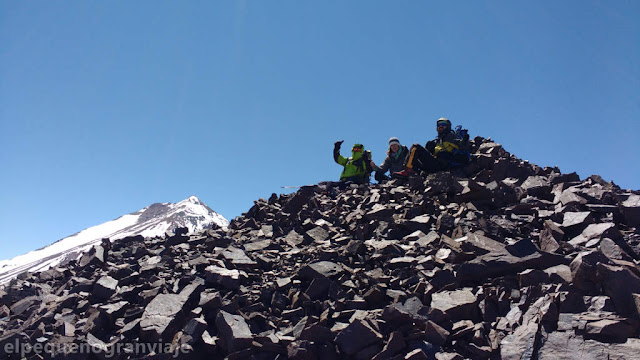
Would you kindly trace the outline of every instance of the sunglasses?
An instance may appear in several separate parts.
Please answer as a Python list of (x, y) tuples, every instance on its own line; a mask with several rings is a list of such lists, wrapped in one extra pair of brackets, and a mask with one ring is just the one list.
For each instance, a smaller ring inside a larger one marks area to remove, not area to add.
[(362, 152), (363, 149), (361, 148), (352, 148), (352, 151), (355, 152)]
[(444, 127), (448, 126), (447, 125), (447, 123), (443, 122), (439, 122), (438, 124), (437, 122), (437, 127), (443, 126)]

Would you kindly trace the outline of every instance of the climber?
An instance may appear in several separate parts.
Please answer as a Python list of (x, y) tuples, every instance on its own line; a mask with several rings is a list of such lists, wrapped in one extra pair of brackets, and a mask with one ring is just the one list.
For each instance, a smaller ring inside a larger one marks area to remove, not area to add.
[(423, 147), (419, 144), (414, 144), (411, 148), (408, 156), (404, 164), (404, 170), (393, 173), (394, 176), (401, 177), (405, 177), (419, 173), (427, 174), (462, 166), (469, 162), (468, 137), (465, 130), (460, 136), (452, 130), (451, 122), (446, 118), (441, 118), (437, 120), (437, 137), (429, 142)]
[(346, 158), (340, 155), (340, 148), (343, 141), (336, 141), (334, 144), (334, 149), (333, 153), (335, 162), (344, 167), (340, 177), (340, 182), (349, 182), (357, 184), (368, 184), (370, 179), (371, 167), (371, 153), (364, 150), (364, 146), (361, 144), (354, 144), (352, 148), (352, 157)]
[(389, 147), (387, 151), (387, 156), (383, 162), (378, 168), (372, 161), (370, 165), (375, 171), (375, 180), (379, 182), (389, 180), (389, 177), (385, 174), (388, 170), (390, 174), (404, 170), (404, 163), (409, 152), (406, 146), (400, 144), (398, 138), (393, 137), (389, 139)]

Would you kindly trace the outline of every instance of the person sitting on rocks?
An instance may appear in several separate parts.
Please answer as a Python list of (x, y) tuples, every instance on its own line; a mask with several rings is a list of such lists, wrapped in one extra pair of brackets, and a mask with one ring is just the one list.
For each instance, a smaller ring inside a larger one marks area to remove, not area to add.
[(400, 144), (399, 140), (395, 137), (391, 137), (389, 140), (389, 148), (387, 151), (387, 156), (383, 162), (378, 168), (372, 161), (371, 166), (375, 172), (375, 180), (379, 182), (389, 180), (389, 177), (384, 174), (388, 171), (392, 174), (396, 172), (401, 172), (404, 168), (404, 163), (409, 152), (406, 146)]
[(456, 134), (452, 129), (451, 122), (445, 118), (441, 118), (437, 120), (437, 135), (436, 139), (430, 141), (423, 147), (419, 144), (414, 144), (411, 148), (408, 156), (404, 164), (404, 170), (392, 174), (398, 177), (407, 177), (411, 175), (417, 174), (417, 171), (426, 174), (447, 170), (467, 164), (469, 160), (469, 154), (466, 148), (468, 140), (468, 136), (464, 139), (459, 139)]
[(357, 184), (368, 184), (370, 180), (370, 174), (372, 170), (370, 164), (370, 152), (364, 150), (364, 146), (361, 144), (354, 144), (352, 148), (352, 157), (344, 158), (340, 153), (340, 148), (343, 141), (336, 141), (334, 144), (334, 149), (333, 153), (335, 162), (344, 167), (340, 177), (340, 182), (349, 182)]

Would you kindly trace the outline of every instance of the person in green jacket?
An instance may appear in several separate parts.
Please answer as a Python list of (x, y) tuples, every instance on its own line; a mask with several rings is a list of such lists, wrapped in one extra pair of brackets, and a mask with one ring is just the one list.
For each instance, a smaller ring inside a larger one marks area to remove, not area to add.
[(340, 177), (340, 182), (350, 182), (358, 184), (368, 184), (370, 180), (371, 167), (370, 160), (366, 158), (364, 147), (362, 144), (355, 144), (352, 148), (352, 157), (346, 158), (340, 155), (340, 148), (343, 141), (336, 141), (334, 144), (334, 149), (333, 153), (335, 162), (344, 167)]

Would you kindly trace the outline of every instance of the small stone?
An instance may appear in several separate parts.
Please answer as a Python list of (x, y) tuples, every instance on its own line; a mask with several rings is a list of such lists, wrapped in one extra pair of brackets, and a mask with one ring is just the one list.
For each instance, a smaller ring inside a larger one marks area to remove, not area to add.
[(594, 312), (601, 312), (605, 311), (610, 312), (616, 311), (615, 310), (613, 303), (608, 296), (595, 296), (590, 299), (590, 305), (587, 311)]
[(315, 350), (315, 346), (310, 341), (304, 340), (298, 340), (290, 343), (287, 347), (287, 359), (294, 360), (318, 360), (317, 352)]

